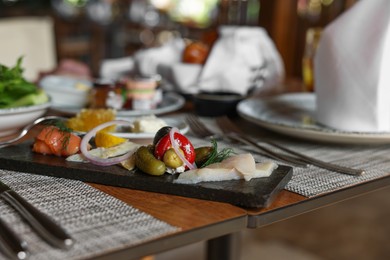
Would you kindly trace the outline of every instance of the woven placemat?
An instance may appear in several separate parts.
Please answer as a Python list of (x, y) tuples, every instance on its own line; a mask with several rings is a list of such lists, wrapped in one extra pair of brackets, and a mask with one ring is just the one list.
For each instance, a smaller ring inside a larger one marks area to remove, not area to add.
[[(62, 250), (53, 248), (36, 235), (34, 231), (29, 227), (11, 207), (2, 200), (0, 202), (1, 219), (8, 224), (22, 238), (27, 242), (30, 254), (29, 259), (79, 259), (92, 258), (107, 252), (131, 246), (181, 230), (157, 219), (150, 215), (128, 205), (119, 200), (96, 189), (80, 181), (9, 171), (0, 169), (0, 179), (7, 184), (32, 204), (55, 220), (73, 237), (76, 243), (70, 250)], [(0, 251), (0, 259), (4, 259), (4, 255)]]
[[(340, 165), (357, 168), (365, 170), (365, 174), (360, 176), (353, 176), (330, 171), (310, 165), (307, 168), (293, 167), (293, 177), (286, 186), (285, 189), (307, 197), (313, 197), (335, 191), (369, 181), (390, 175), (390, 151), (388, 146), (384, 145), (368, 146), (370, 145), (344, 145), (306, 142), (302, 140), (288, 138), (282, 138), (272, 139), (272, 136), (267, 138), (289, 148), (309, 156), (312, 156), (318, 159)], [(274, 161), (277, 163), (292, 166), (284, 162), (274, 160), (260, 154), (251, 147), (239, 144), (232, 144), (222, 140), (218, 140), (219, 147), (233, 147), (236, 152), (251, 152), (257, 161)], [(188, 135), (193, 143), (197, 146), (202, 145), (210, 145), (210, 140), (207, 138), (202, 139), (196, 137), (191, 131)], [(218, 131), (213, 120), (202, 119), (207, 123), (208, 128), (216, 132)], [(276, 152), (282, 152), (264, 143), (258, 142)]]
[(284, 145), (292, 149), (321, 160), (344, 166), (357, 168), (366, 170), (364, 174), (360, 176), (354, 176), (338, 173), (312, 166), (305, 168), (294, 167), (293, 177), (286, 186), (287, 190), (300, 194), (307, 197), (313, 197), (363, 183), (372, 180), (384, 177), (390, 175), (390, 155), (388, 146), (384, 145), (380, 146), (369, 146), (363, 145), (359, 146), (353, 145), (336, 145), (316, 144), (301, 142), (284, 142)]

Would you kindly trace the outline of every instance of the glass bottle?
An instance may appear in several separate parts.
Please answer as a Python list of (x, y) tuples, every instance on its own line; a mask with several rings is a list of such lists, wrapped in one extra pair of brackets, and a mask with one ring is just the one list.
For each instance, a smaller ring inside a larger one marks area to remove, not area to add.
[(317, 47), (321, 36), (322, 28), (320, 27), (314, 27), (308, 29), (306, 33), (306, 38), (303, 58), (302, 59), (302, 67), (303, 87), (303, 91), (310, 92), (314, 92), (314, 58)]

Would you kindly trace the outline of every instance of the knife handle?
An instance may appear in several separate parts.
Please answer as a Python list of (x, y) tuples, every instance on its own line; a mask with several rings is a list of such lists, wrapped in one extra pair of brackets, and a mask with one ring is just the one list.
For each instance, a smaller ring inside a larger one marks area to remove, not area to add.
[(43, 238), (50, 244), (55, 247), (65, 249), (70, 248), (73, 244), (73, 239), (56, 223), (50, 218), (29, 203), (22, 197), (12, 190), (4, 191), (0, 196), (18, 211), (21, 215), (39, 235)]
[(19, 238), (6, 224), (1, 218), (0, 221), (0, 248), (2, 248), (4, 252), (5, 253), (11, 257), (14, 258), (22, 260), (27, 258), (28, 254), (27, 249), (27, 243)]

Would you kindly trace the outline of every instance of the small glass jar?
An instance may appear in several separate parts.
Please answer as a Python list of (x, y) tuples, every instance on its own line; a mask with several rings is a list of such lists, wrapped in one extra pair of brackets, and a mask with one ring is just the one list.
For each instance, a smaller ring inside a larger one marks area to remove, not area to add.
[(147, 110), (154, 109), (160, 103), (162, 98), (161, 90), (159, 89), (159, 85), (161, 77), (158, 75), (144, 76), (136, 75), (131, 76), (126, 76), (121, 80), (121, 84), (123, 85), (126, 92), (126, 103), (125, 107), (129, 109), (138, 110)]
[(91, 90), (90, 99), (90, 103), (89, 108), (106, 108), (117, 109), (117, 110), (122, 108), (124, 104), (124, 99), (121, 86), (113, 81), (104, 79), (99, 79), (94, 81), (93, 87)]

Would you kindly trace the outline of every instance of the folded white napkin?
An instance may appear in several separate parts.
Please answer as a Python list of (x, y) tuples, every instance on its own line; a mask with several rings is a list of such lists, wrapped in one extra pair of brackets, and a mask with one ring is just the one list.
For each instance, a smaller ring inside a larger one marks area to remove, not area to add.
[(349, 131), (371, 132), (390, 131), (390, 30), (390, 0), (361, 0), (324, 29), (315, 58), (315, 90), (317, 97), (317, 104), (316, 119), (323, 124), (338, 129)]
[(251, 88), (258, 88), (273, 85), (281, 81), (284, 77), (284, 64), (273, 42), (263, 28), (259, 27), (231, 26), (222, 26), (219, 31), (219, 37), (214, 45), (198, 80), (198, 85), (200, 90), (209, 91), (226, 91), (246, 95)]

